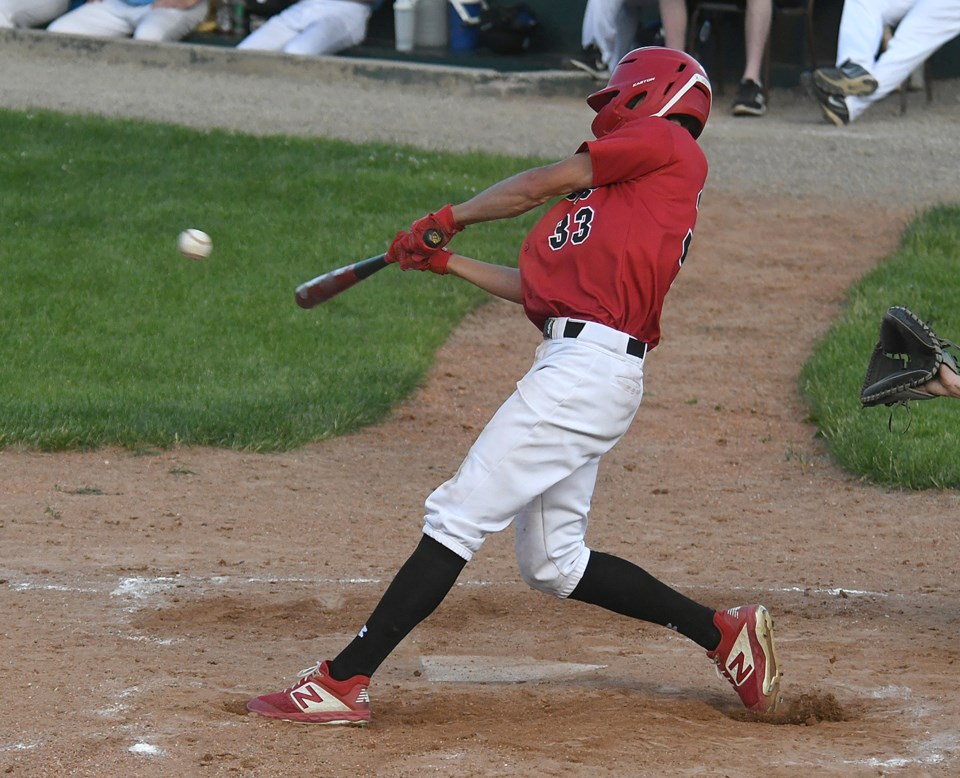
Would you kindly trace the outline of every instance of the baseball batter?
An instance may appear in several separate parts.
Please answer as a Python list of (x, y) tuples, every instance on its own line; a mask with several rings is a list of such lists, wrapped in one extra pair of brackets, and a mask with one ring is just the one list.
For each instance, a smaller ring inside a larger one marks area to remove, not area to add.
[[(662, 302), (687, 255), (708, 168), (697, 141), (711, 108), (711, 87), (702, 66), (683, 52), (658, 47), (637, 49), (621, 59), (606, 87), (587, 98), (596, 115), (591, 128), (597, 140), (584, 143), (572, 157), (504, 179), (461, 204), (445, 206), (397, 234), (386, 256), (403, 268), (458, 276), (499, 297), (522, 304), (529, 319), (544, 335), (531, 368), (477, 439), (456, 474), (427, 497), (423, 536), (354, 640), (335, 658), (306, 669), (289, 689), (250, 700), (248, 709), (268, 717), (300, 722), (363, 723), (370, 719), (368, 688), (372, 674), (405, 636), (437, 607), (488, 535), (514, 525), (516, 556), (522, 578), (533, 588), (560, 598), (572, 598), (673, 629), (703, 647), (751, 710), (769, 711), (779, 702), (779, 675), (770, 616), (761, 604), (716, 611), (676, 592), (633, 563), (588, 547), (584, 539), (600, 459), (625, 434), (641, 402), (646, 361), (659, 340)], [(518, 269), (494, 265), (453, 253), (443, 245), (466, 225), (519, 215), (558, 197), (522, 243)]]

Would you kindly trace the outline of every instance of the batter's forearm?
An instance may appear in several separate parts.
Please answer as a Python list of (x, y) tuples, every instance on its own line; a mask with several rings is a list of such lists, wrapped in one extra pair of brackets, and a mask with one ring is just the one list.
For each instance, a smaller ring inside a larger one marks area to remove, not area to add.
[(454, 253), (449, 258), (446, 270), (447, 274), (454, 275), (467, 281), (495, 296), (516, 303), (521, 303), (521, 291), (520, 274), (518, 269), (480, 261)]

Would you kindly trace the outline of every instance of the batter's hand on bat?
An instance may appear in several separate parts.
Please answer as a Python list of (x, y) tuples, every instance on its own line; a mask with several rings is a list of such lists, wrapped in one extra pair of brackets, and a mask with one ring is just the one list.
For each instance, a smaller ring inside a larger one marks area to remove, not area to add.
[(417, 256), (405, 266), (402, 262), (400, 266), (402, 270), (408, 270), (429, 271), (436, 274), (443, 275), (447, 274), (447, 268), (449, 259), (453, 252), (446, 248), (442, 248), (433, 252), (425, 258)]
[(434, 251), (447, 245), (454, 235), (464, 228), (455, 221), (452, 211), (452, 205), (447, 204), (435, 213), (431, 213), (413, 222), (410, 231), (416, 242), (417, 246), (430, 251)]
[(412, 236), (406, 231), (401, 230), (397, 233), (385, 254), (385, 260), (389, 263), (399, 263), (401, 258), (409, 254), (409, 250), (406, 244), (412, 240)]
[(411, 233), (404, 231), (398, 232), (385, 255), (385, 261), (399, 264), (401, 270), (416, 270), (423, 271), (427, 270), (441, 275), (447, 273), (447, 264), (451, 253), (448, 249), (428, 250), (420, 249), (418, 243)]

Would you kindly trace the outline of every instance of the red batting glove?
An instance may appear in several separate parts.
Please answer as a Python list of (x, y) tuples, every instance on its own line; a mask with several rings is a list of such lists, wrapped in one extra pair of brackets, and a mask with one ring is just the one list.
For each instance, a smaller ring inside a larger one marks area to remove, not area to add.
[(398, 263), (401, 256), (407, 253), (405, 246), (406, 238), (411, 237), (408, 232), (402, 230), (397, 233), (385, 254), (385, 259), (387, 263)]
[(430, 271), (442, 275), (446, 274), (448, 261), (452, 252), (446, 249), (432, 250), (421, 248), (412, 234), (405, 231), (399, 231), (385, 254), (385, 260), (389, 263), (398, 263), (402, 270)]
[(452, 205), (447, 204), (435, 213), (431, 213), (412, 223), (410, 231), (419, 245), (431, 251), (441, 248), (447, 244), (455, 234), (463, 230), (462, 226), (455, 221), (452, 212)]
[(401, 270), (406, 271), (410, 270), (427, 271), (442, 275), (447, 274), (447, 266), (452, 252), (445, 248), (432, 252), (426, 256), (408, 252), (402, 253), (398, 262)]
[(445, 248), (441, 248), (430, 255), (427, 261), (427, 269), (431, 272), (441, 275), (447, 274), (447, 268), (450, 257), (453, 252)]

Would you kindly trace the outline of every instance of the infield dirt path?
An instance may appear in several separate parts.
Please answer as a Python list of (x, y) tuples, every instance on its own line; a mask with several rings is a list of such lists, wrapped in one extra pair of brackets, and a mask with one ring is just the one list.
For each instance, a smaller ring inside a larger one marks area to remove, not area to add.
[[(845, 288), (896, 247), (902, 226), (925, 205), (960, 199), (956, 181), (958, 86), (938, 81), (932, 107), (914, 95), (906, 117), (891, 102), (843, 133), (825, 124), (803, 94), (774, 93), (768, 117), (734, 121), (720, 102), (703, 141), (712, 169), (690, 258), (668, 299), (662, 344), (649, 360), (645, 399), (633, 428), (600, 468), (590, 546), (622, 555), (715, 608), (762, 600), (775, 615), (784, 672), (784, 711), (769, 720), (747, 715), (697, 647), (667, 631), (533, 593), (515, 574), (510, 533), (491, 538), (443, 605), (383, 666), (371, 686), (375, 721), (363, 730), (295, 726), (246, 716), (247, 697), (283, 687), (299, 669), (336, 652), (359, 627), (391, 576), (418, 540), (423, 498), (454, 471), (473, 439), (527, 366), (539, 337), (516, 307), (493, 302), (470, 317), (442, 349), (426, 384), (384, 423), (349, 436), (277, 456), (182, 448), (144, 457), (120, 450), (54, 455), (8, 450), (0, 453), (0, 693), (0, 773), (27, 776), (363, 776), (953, 775), (960, 771), (960, 600), (958, 492), (900, 493), (863, 484), (832, 465), (796, 389), (799, 367), (841, 309)], [(590, 113), (579, 99), (483, 96), (437, 98), (428, 113), (416, 106), (417, 88), (348, 79), (310, 84), (289, 75), (138, 66), (95, 51), (44, 53), (8, 37), (0, 47), (1, 105), (140, 117), (261, 132), (387, 139), (430, 147), (511, 149), (550, 157), (567, 154), (587, 135)]]

